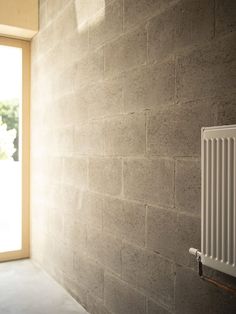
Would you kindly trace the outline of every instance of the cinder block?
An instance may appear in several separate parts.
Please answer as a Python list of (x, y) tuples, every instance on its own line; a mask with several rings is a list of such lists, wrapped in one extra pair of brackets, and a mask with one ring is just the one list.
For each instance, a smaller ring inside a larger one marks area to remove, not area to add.
[(56, 278), (57, 282), (61, 285), (63, 285), (63, 281), (64, 273), (58, 266), (57, 264), (58, 262), (58, 258), (60, 258), (61, 257), (57, 257), (57, 258), (53, 260), (53, 258), (51, 261), (47, 260), (47, 263), (45, 265), (45, 270), (54, 278)]
[(53, 24), (51, 24), (41, 32), (38, 35), (37, 42), (38, 40), (37, 49), (38, 57), (42, 57), (44, 55), (54, 46), (55, 46), (55, 43), (53, 39)]
[(236, 104), (235, 99), (230, 100), (224, 99), (220, 101), (216, 101), (217, 105), (217, 112), (216, 121), (216, 125), (225, 125), (236, 124)]
[[(37, 62), (38, 60), (39, 55), (38, 54), (39, 36), (35, 36), (31, 43), (31, 53), (33, 57), (33, 60), (31, 60), (31, 75), (34, 75), (35, 79), (38, 74), (39, 66)], [(38, 84), (36, 84), (36, 82), (31, 82), (31, 93), (32, 91), (32, 87)]]
[(104, 131), (105, 153), (107, 155), (127, 156), (132, 155), (144, 155), (146, 148), (146, 135), (145, 114), (130, 114), (128, 115), (122, 115), (105, 121), (104, 126)]
[(150, 21), (148, 29), (148, 49), (149, 53), (148, 57), (150, 62), (158, 61), (158, 62), (172, 54), (178, 49), (182, 49), (193, 44), (206, 41), (212, 38), (214, 33), (214, 19), (213, 12), (214, 3), (213, 1), (195, 0), (189, 1), (181, 1), (162, 14), (155, 17)]
[(203, 43), (208, 41), (212, 39), (214, 35), (214, 0), (207, 0), (209, 1), (201, 0), (185, 0), (177, 4), (175, 8), (174, 7), (175, 12), (176, 22), (175, 44), (175, 48), (179, 49), (199, 43)]
[(93, 1), (75, 0), (75, 7), (77, 23), (79, 29), (87, 27), (88, 25), (89, 20), (101, 10), (103, 13), (105, 9), (105, 5), (106, 5), (112, 0), (107, 0), (106, 3), (102, 1)]
[(178, 253), (179, 249), (177, 245), (179, 243), (178, 238), (178, 226), (179, 228), (178, 219), (178, 213), (169, 211), (168, 210), (151, 207), (148, 207), (147, 214), (147, 247), (158, 253), (174, 260), (175, 260), (176, 255), (183, 253)]
[(71, 101), (73, 110), (73, 114), (71, 118), (75, 127), (77, 127), (88, 121), (88, 108), (87, 103), (81, 95), (80, 91), (76, 93), (73, 93), (73, 97)]
[[(89, 118), (94, 118), (101, 117), (118, 114), (122, 113), (123, 109), (123, 76), (118, 76), (113, 79), (109, 79), (93, 85), (85, 89), (88, 95), (89, 100), (88, 105)], [(89, 93), (87, 92), (89, 88)]]
[(75, 91), (85, 86), (91, 85), (92, 82), (98, 82), (103, 80), (104, 76), (104, 53), (103, 48), (100, 48), (86, 55), (80, 60), (77, 62), (75, 72), (74, 84), (72, 84), (72, 88), (73, 86)]
[[(46, 243), (49, 244), (49, 242), (46, 235), (37, 231), (36, 233), (35, 230), (36, 230), (35, 226), (37, 226), (37, 221), (32, 221), (32, 225), (34, 230), (31, 235), (31, 239), (36, 245), (32, 248), (31, 252), (31, 256), (36, 260), (42, 265), (45, 263), (45, 252), (47, 252), (46, 248), (45, 250)], [(48, 254), (47, 256), (51, 258), (52, 254)]]
[[(58, 270), (60, 274), (62, 272), (64, 273), (71, 278), (73, 278), (74, 274), (73, 263), (73, 252), (69, 249), (63, 243), (62, 242), (60, 246), (54, 244), (53, 247), (52, 261), (55, 272)], [(60, 281), (62, 280), (63, 276), (64, 275), (59, 274)]]
[(60, 254), (57, 258), (56, 256), (56, 260), (60, 263), (61, 260), (63, 266), (61, 270), (62, 270), (65, 275), (71, 277), (69, 278), (73, 278), (74, 274), (73, 262), (74, 252), (65, 244), (64, 246), (64, 244), (60, 246), (57, 246), (58, 250), (62, 252)]
[(61, 73), (57, 73), (61, 75), (59, 75), (54, 78), (53, 87), (53, 95), (55, 98), (59, 98), (69, 93), (73, 93), (74, 92), (74, 88), (73, 84), (75, 77), (76, 73), (76, 69), (75, 64), (67, 68)]
[(53, 112), (48, 111), (48, 119), (46, 120), (47, 124), (52, 122), (52, 114), (55, 127), (73, 126), (74, 122), (73, 115), (75, 109), (74, 108), (74, 103), (75, 103), (74, 99), (74, 95), (72, 93), (65, 95), (57, 100), (55, 107), (53, 108)]
[(104, 5), (104, 9), (99, 10), (94, 17), (90, 19), (89, 24), (89, 41), (90, 47), (96, 47), (103, 44), (105, 42), (117, 37), (122, 33), (123, 29), (123, 0), (116, 0)]
[(65, 6), (68, 2), (67, 0), (52, 0), (50, 1), (45, 1), (46, 7), (47, 5), (47, 10), (48, 20), (51, 21), (58, 15), (60, 11), (62, 11)]
[(76, 221), (77, 222), (68, 221), (68, 219), (64, 219), (64, 241), (68, 249), (69, 249), (73, 252), (78, 253), (82, 251), (82, 250), (85, 251), (87, 246), (87, 230), (86, 225), (80, 222)]
[(124, 194), (127, 198), (132, 199), (138, 200), (145, 201), (152, 204), (160, 204), (170, 206), (174, 206), (174, 162), (169, 159), (163, 159), (128, 159), (124, 161)]
[(85, 189), (87, 186), (87, 160), (83, 158), (74, 158), (70, 157), (72, 158), (64, 158), (63, 167), (63, 183), (66, 184), (72, 185), (81, 189)]
[(91, 82), (91, 84), (83, 86), (78, 86), (78, 89), (76, 89), (77, 106), (86, 108), (87, 112), (87, 121), (86, 119), (82, 122), (83, 121), (79, 122), (77, 126), (78, 128), (90, 119), (93, 118), (97, 119), (98, 116), (93, 115), (93, 111), (96, 110), (99, 105), (101, 106), (103, 105), (102, 90), (100, 87), (102, 86), (103, 81), (99, 82)]
[(87, 311), (88, 309), (89, 313), (98, 314), (111, 314), (105, 306), (102, 300), (98, 299), (99, 298), (95, 298), (90, 294), (88, 294), (87, 301)]
[(75, 208), (77, 199), (77, 195), (78, 193), (76, 188), (72, 186), (62, 184), (60, 190), (58, 195), (57, 193), (57, 197), (59, 201), (58, 205), (60, 205), (60, 208), (66, 211), (68, 211)]
[(89, 94), (87, 86), (86, 88), (82, 88), (77, 90), (73, 94), (74, 98), (73, 101), (74, 113), (72, 119), (73, 123), (74, 121), (74, 126), (78, 128), (81, 127), (88, 122), (88, 108), (90, 99), (89, 98)]
[(33, 190), (32, 188), (32, 192), (35, 193), (37, 192), (37, 200), (43, 200), (45, 197), (45, 195), (47, 199), (47, 203), (49, 207), (49, 208), (53, 209), (61, 207), (60, 206), (60, 200), (58, 197), (59, 194), (60, 196), (60, 191), (61, 187), (60, 183), (54, 183), (56, 184), (51, 184), (48, 188), (44, 183), (43, 185), (39, 184), (37, 186), (37, 190), (36, 187), (35, 186)]
[(161, 304), (163, 304), (169, 308), (173, 308), (174, 298), (174, 264), (160, 256), (159, 254), (149, 252), (149, 251), (138, 248), (133, 247), (127, 244), (124, 247), (122, 251), (122, 279), (141, 290), (146, 295), (152, 298)]
[(170, 312), (158, 304), (154, 302), (150, 299), (148, 300), (147, 309), (147, 313), (150, 314), (170, 314)]
[(171, 259), (177, 263), (183, 265), (191, 266), (192, 258), (188, 252), (190, 247), (200, 248), (200, 218), (196, 218), (184, 215), (180, 215), (176, 212), (174, 212), (158, 208), (148, 207), (147, 224), (147, 247), (162, 255)]
[[(66, 69), (66, 64), (62, 58), (63, 56), (62, 51), (63, 53), (62, 44), (63, 43), (54, 42), (52, 37), (51, 47), (52, 46), (51, 48), (43, 58), (44, 59), (40, 60), (41, 66), (44, 71), (45, 71), (44, 76), (45, 77), (47, 77), (47, 81), (52, 76), (56, 77), (56, 73), (60, 73)], [(67, 64), (67, 69), (69, 66), (69, 64)], [(64, 46), (64, 41), (63, 44)]]
[(132, 32), (123, 35), (114, 41), (107, 44), (104, 49), (105, 59), (105, 76), (108, 77), (115, 75), (120, 72), (125, 71), (133, 67), (142, 65), (146, 63), (147, 53), (147, 34), (146, 29), (142, 26)]
[(52, 157), (46, 159), (47, 166), (46, 170), (47, 169), (45, 174), (48, 176), (48, 181), (49, 179), (51, 183), (60, 183), (63, 173), (63, 158), (61, 157)]
[(171, 156), (200, 156), (201, 132), (201, 127), (214, 125), (214, 109), (210, 100), (206, 100), (189, 102), (172, 106), (163, 106), (154, 114), (149, 114), (147, 129), (147, 150), (150, 155)]
[[(69, 227), (73, 225), (74, 225), (75, 221), (75, 208), (77, 207), (70, 207), (68, 206), (61, 209), (63, 212), (63, 218), (64, 226), (67, 225)], [(75, 202), (77, 201), (77, 197), (79, 193), (79, 191), (76, 191), (76, 198)], [(67, 191), (68, 197), (74, 196), (73, 195), (71, 192), (71, 196)], [(70, 186), (66, 186), (68, 189), (72, 187)]]
[(92, 6), (90, 1), (86, 1), (76, 0), (74, 1), (75, 5), (75, 8), (77, 24), (78, 28), (81, 29), (88, 27), (88, 22), (92, 15), (96, 13), (97, 12), (97, 8), (96, 6), (96, 10), (92, 11)]
[(214, 286), (203, 280), (199, 277), (197, 273), (189, 269), (181, 267), (177, 267), (176, 286), (176, 294), (175, 298), (176, 302), (176, 314), (193, 314), (206, 313), (213, 314), (232, 313), (236, 313), (236, 300), (234, 296), (230, 294), (223, 291), (219, 288)]
[(157, 61), (160, 62), (168, 56), (174, 53), (175, 49), (175, 40), (174, 36), (175, 32), (174, 33), (175, 26), (174, 19), (174, 10), (170, 9), (160, 15), (158, 15), (152, 19), (150, 21), (148, 25), (148, 62), (153, 62)]
[(168, 5), (174, 0), (163, 0), (159, 1), (153, 0), (145, 1), (147, 0), (138, 0), (140, 1), (132, 0), (125, 0), (124, 3), (124, 26), (125, 30), (138, 24), (142, 22), (142, 21), (150, 16), (152, 16), (162, 10), (168, 7)]
[(101, 298), (103, 298), (104, 280), (104, 272), (102, 268), (97, 263), (93, 261), (87, 256), (80, 253), (75, 255), (74, 264), (75, 273), (75, 277), (76, 281), (87, 288), (90, 293), (96, 297)]
[[(91, 155), (102, 155), (104, 151), (104, 126), (103, 121), (99, 120), (95, 121), (90, 121), (88, 124), (88, 126), (87, 131), (85, 128), (85, 135), (89, 136), (88, 137), (88, 154)], [(81, 140), (83, 141), (82, 137)]]
[(123, 201), (106, 197), (104, 200), (103, 225), (104, 230), (118, 237), (125, 239), (130, 242), (132, 242), (139, 245), (144, 246), (145, 242), (145, 216), (146, 212), (145, 205)]
[(87, 242), (88, 246), (87, 251), (90, 256), (112, 271), (118, 274), (121, 274), (121, 240), (118, 239), (108, 234), (89, 226), (87, 234)]
[(89, 122), (88, 121), (89, 116), (88, 113), (88, 109), (90, 102), (90, 87), (86, 86), (87, 87), (83, 87), (79, 88), (73, 93), (74, 99), (73, 105), (75, 109), (74, 110), (74, 115), (75, 116), (71, 117), (73, 122), (76, 128), (84, 127), (82, 126)]
[(113, 158), (90, 158), (89, 163), (89, 186), (92, 191), (108, 194), (115, 195), (121, 195), (121, 176), (122, 174), (121, 159)]
[(68, 37), (62, 38), (63, 44), (63, 46), (61, 46), (61, 42), (59, 43), (62, 50), (62, 57), (60, 61), (65, 63), (67, 65), (72, 64), (81, 59), (87, 54), (89, 53), (89, 41), (88, 28), (84, 28), (80, 30), (77, 29), (70, 33)]
[(151, 66), (147, 67), (143, 67), (127, 72), (125, 76), (124, 91), (124, 105), (125, 111), (132, 112), (136, 112), (141, 110), (150, 109), (154, 109), (160, 105), (163, 105), (167, 103), (171, 103), (174, 101), (175, 93), (175, 68), (174, 61), (170, 61), (165, 63)]
[[(38, 144), (38, 151), (36, 147), (36, 153), (38, 153), (38, 156), (46, 155), (47, 153), (48, 152), (52, 150), (56, 155), (59, 153), (66, 153), (64, 154), (71, 152), (73, 149), (73, 129), (70, 125), (70, 127), (66, 127), (58, 129), (46, 128), (41, 129), (38, 134), (40, 138), (41, 139), (37, 142)], [(59, 143), (59, 136), (60, 138), (60, 146)]]
[[(64, 39), (70, 36), (76, 29), (77, 24), (75, 11), (74, 4), (75, 3), (71, 2), (63, 9), (63, 14), (60, 14), (57, 18), (53, 23), (53, 39), (54, 43), (60, 42), (62, 38)], [(66, 1), (64, 0), (58, 0), (56, 1), (62, 2), (66, 3)], [(58, 10), (54, 12), (58, 13), (60, 11)]]
[(47, 234), (50, 232), (49, 213), (50, 208), (47, 206), (46, 202), (40, 202), (40, 198), (38, 202), (35, 199), (34, 205), (34, 209), (33, 213), (35, 218), (34, 218), (37, 222), (38, 223), (34, 225), (36, 229), (39, 234)]
[(200, 216), (201, 212), (201, 167), (199, 159), (179, 159), (176, 161), (175, 182), (175, 206), (181, 211), (189, 212), (189, 213)]
[(65, 288), (72, 296), (76, 301), (84, 307), (87, 307), (87, 296), (88, 292), (87, 288), (86, 288), (79, 283), (72, 279), (64, 275), (63, 285)]
[(128, 313), (131, 314), (141, 314), (145, 313), (145, 297), (141, 294), (129, 286), (125, 283), (113, 276), (107, 273), (105, 275), (105, 288), (104, 295), (105, 305), (107, 309), (113, 313), (120, 314)]
[[(50, 101), (54, 100), (54, 93), (53, 95), (55, 83), (52, 79), (52, 75), (49, 71), (44, 68), (44, 66), (40, 61), (40, 67), (41, 67), (36, 78), (37, 80), (37, 84), (33, 85), (34, 89), (37, 92), (33, 95), (35, 96), (35, 100), (34, 104), (35, 106), (34, 110), (39, 110), (41, 107), (41, 111), (43, 108), (42, 104), (46, 104), (45, 105), (50, 103)], [(44, 111), (40, 113), (42, 114), (47, 110), (49, 109), (50, 111), (49, 107), (44, 107)], [(44, 75), (42, 73), (45, 69)], [(43, 89), (44, 93), (41, 93)], [(44, 81), (43, 82), (43, 78), (44, 76)], [(47, 74), (46, 76), (45, 78), (45, 74)]]
[(82, 193), (81, 197), (78, 201), (77, 206), (76, 215), (75, 219), (79, 221), (83, 221), (89, 226), (102, 229), (102, 225), (103, 205), (103, 196), (102, 196), (98, 194), (86, 191)]
[(195, 265), (195, 260), (193, 260), (189, 253), (189, 249), (190, 247), (199, 248), (201, 247), (201, 220), (200, 218), (188, 216), (184, 214), (179, 214), (178, 221), (179, 226), (178, 233), (178, 238), (180, 245), (179, 245), (181, 253), (177, 256), (176, 260), (178, 264), (186, 265), (189, 266), (194, 267)]
[(220, 34), (232, 32), (236, 30), (236, 2), (233, 0), (223, 0), (225, 1), (220, 0), (216, 0), (215, 11), (215, 27), (216, 35), (220, 35)]
[(103, 121), (99, 120), (95, 121), (90, 121), (80, 126), (75, 129), (75, 152), (76, 152), (83, 155), (103, 155), (104, 149), (104, 132)]
[(221, 97), (229, 95), (236, 89), (235, 70), (236, 72), (236, 44), (235, 35), (233, 32), (231, 36), (224, 37), (200, 49), (197, 49), (185, 55), (180, 56), (177, 60), (176, 77), (177, 98), (182, 101), (201, 99), (208, 97)]

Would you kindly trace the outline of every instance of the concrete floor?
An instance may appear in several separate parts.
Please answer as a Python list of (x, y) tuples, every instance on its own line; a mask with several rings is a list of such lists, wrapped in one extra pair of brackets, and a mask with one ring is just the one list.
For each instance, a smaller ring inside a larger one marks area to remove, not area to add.
[(21, 261), (4, 263), (0, 263), (0, 313), (3, 314), (85, 314), (87, 313), (66, 291), (42, 270), (36, 266), (29, 260), (23, 260)]

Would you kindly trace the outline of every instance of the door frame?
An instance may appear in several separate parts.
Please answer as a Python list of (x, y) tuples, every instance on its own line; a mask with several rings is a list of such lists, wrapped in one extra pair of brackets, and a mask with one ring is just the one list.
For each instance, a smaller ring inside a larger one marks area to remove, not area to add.
[(10, 46), (13, 47), (17, 47), (22, 49), (22, 117), (22, 124), (21, 122), (22, 130), (22, 142), (21, 140), (22, 148), (22, 192), (22, 249), (17, 251), (13, 251), (0, 253), (0, 262), (13, 260), (26, 258), (30, 258), (30, 42), (28, 41), (0, 36), (0, 45)]

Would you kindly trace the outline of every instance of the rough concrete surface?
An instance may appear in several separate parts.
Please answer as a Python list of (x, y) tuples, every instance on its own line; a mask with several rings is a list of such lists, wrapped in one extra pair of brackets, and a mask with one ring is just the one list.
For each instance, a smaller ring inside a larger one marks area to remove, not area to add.
[(236, 123), (235, 97), (236, 85), (236, 13), (235, 0), (40, 0), (40, 30), (32, 43), (31, 145), (31, 171), (32, 257), (76, 298), (92, 314), (217, 313), (217, 308), (224, 314), (234, 314), (236, 300), (219, 289), (201, 281), (198, 277), (195, 260), (187, 253), (190, 246), (200, 247), (200, 127)]

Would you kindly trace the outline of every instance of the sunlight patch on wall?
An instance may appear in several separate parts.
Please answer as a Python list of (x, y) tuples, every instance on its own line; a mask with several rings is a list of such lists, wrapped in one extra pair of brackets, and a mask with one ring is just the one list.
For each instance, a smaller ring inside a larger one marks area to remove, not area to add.
[(78, 31), (80, 32), (84, 30), (90, 26), (90, 27), (98, 24), (105, 19), (105, 0), (97, 0), (89, 1), (85, 0), (81, 1), (82, 0), (76, 0), (75, 3), (76, 14), (77, 24)]

